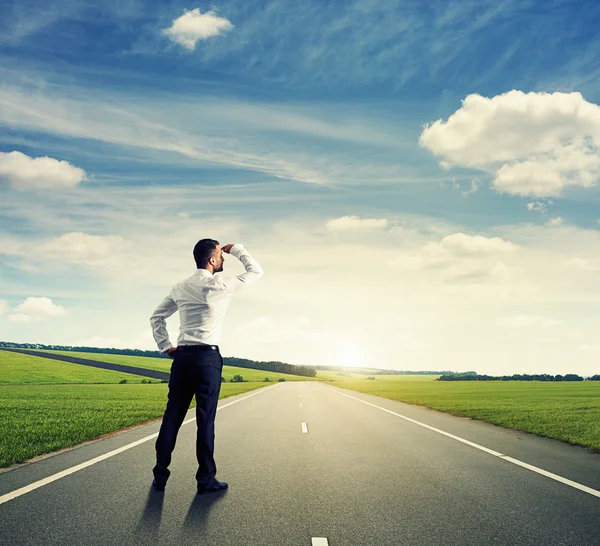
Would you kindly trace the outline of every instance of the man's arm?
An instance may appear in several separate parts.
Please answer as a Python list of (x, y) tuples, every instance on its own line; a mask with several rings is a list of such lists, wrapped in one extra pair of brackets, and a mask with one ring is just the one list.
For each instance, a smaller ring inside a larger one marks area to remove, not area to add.
[(229, 249), (229, 253), (239, 259), (245, 267), (246, 271), (239, 275), (226, 280), (222, 279), (223, 283), (229, 291), (234, 291), (244, 286), (252, 284), (260, 279), (264, 273), (258, 261), (251, 256), (243, 246), (242, 244), (235, 244)]
[(156, 309), (150, 318), (150, 322), (152, 329), (154, 338), (158, 346), (161, 353), (164, 353), (174, 346), (170, 342), (165, 319), (174, 314), (177, 310), (177, 305), (169, 293)]

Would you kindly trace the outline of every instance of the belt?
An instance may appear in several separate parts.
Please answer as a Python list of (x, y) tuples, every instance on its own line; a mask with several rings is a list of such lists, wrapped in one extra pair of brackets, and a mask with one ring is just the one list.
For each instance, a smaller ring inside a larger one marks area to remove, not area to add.
[(177, 351), (192, 352), (204, 350), (212, 350), (219, 351), (219, 347), (216, 345), (194, 344), (189, 344), (185, 345), (180, 345), (177, 347)]

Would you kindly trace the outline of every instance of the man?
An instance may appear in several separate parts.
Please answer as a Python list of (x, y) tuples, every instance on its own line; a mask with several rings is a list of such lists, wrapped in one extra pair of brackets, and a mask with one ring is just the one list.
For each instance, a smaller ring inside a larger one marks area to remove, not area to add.
[[(216, 480), (216, 465), (214, 459), (214, 423), (221, 384), (223, 361), (218, 347), (223, 321), (232, 296), (240, 288), (255, 282), (263, 276), (263, 269), (241, 244), (228, 244), (220, 249), (218, 240), (202, 239), (194, 247), (193, 254), (197, 269), (194, 275), (174, 286), (169, 294), (156, 309), (150, 319), (154, 337), (161, 352), (173, 358), (169, 383), (168, 401), (156, 444), (157, 463), (153, 470), (154, 478), (153, 485), (156, 490), (163, 491), (170, 474), (168, 468), (178, 432), (195, 393), (197, 432), (196, 454), (199, 467), (196, 476), (198, 493), (219, 491), (227, 488), (229, 484)], [(224, 258), (223, 253), (231, 254), (240, 260), (246, 269), (245, 273), (226, 281), (216, 273), (223, 271)], [(180, 317), (180, 332), (176, 348), (170, 344), (165, 319), (178, 310)]]

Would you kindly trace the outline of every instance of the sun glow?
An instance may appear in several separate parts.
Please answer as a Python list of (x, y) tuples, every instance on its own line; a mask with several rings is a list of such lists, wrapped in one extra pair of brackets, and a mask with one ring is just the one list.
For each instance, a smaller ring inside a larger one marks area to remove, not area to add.
[(364, 365), (362, 352), (357, 345), (351, 343), (346, 345), (341, 348), (339, 360), (341, 365), (348, 367), (360, 367)]

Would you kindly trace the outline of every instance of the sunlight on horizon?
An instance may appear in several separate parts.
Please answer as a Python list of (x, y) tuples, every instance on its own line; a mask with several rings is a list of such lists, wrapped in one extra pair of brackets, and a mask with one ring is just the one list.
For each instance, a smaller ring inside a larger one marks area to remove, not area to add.
[(350, 343), (342, 346), (340, 350), (339, 363), (344, 366), (356, 368), (364, 366), (364, 355), (362, 349), (358, 347), (356, 343)]

